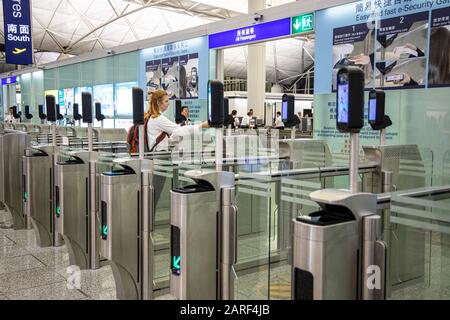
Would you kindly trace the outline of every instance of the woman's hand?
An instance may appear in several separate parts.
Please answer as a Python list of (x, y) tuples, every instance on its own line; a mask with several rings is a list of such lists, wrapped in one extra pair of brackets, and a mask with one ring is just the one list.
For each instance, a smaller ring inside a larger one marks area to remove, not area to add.
[(201, 127), (202, 129), (206, 129), (209, 128), (209, 123), (207, 121), (203, 121), (205, 122), (202, 122)]

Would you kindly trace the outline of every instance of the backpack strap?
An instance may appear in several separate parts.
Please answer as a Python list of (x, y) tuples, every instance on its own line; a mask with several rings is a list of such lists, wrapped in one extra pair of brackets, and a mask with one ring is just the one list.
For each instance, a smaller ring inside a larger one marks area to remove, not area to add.
[(156, 139), (156, 141), (152, 148), (151, 148), (149, 152), (153, 152), (156, 147), (167, 137), (169, 137), (169, 134), (165, 132), (161, 132)]

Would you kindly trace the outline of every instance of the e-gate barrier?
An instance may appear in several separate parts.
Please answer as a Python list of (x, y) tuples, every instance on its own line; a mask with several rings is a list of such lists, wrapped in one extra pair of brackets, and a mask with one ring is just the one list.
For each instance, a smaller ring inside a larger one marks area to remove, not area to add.
[(216, 129), (216, 171), (187, 171), (185, 176), (195, 181), (194, 185), (172, 190), (171, 195), (171, 255), (170, 292), (176, 299), (187, 300), (220, 300), (230, 300), (234, 298), (234, 273), (233, 266), (236, 262), (237, 230), (237, 208), (235, 204), (235, 173), (221, 171), (223, 149), (222, 129), (224, 121), (224, 109), (223, 84), (217, 81), (209, 81), (208, 86), (208, 124)]
[(361, 299), (368, 300), (385, 298), (386, 272), (386, 256), (387, 246), (385, 242), (380, 240), (381, 234), (381, 218), (377, 213), (377, 195), (367, 193), (358, 193), (358, 176), (359, 133), (364, 124), (364, 73), (357, 67), (348, 67), (340, 70), (337, 76), (337, 127), (340, 132), (350, 133), (351, 144), (350, 153), (350, 190), (340, 190), (326, 189), (311, 193), (310, 198), (319, 204), (322, 210), (306, 216), (301, 216), (294, 220), (292, 287), (292, 295), (294, 299), (302, 300), (325, 299)]
[(55, 194), (54, 181), (55, 165), (60, 148), (56, 144), (56, 126), (57, 116), (56, 105), (54, 96), (46, 96), (46, 101), (48, 121), (52, 122), (52, 145), (40, 146), (26, 149), (23, 159), (25, 191), (29, 197), (23, 199), (24, 205), (25, 215), (30, 216), (32, 224), (36, 234), (37, 245), (41, 247), (55, 246), (59, 246), (63, 244), (62, 238), (56, 230), (55, 199), (58, 203), (57, 194)]
[[(98, 189), (97, 166), (98, 153), (93, 151), (92, 140), (92, 130), (89, 130), (89, 142), (88, 151), (83, 150), (70, 152), (65, 155), (67, 159), (58, 161), (55, 165), (56, 218), (57, 222), (57, 230), (63, 237), (68, 250), (70, 264), (79, 266), (82, 269), (97, 269), (100, 265), (99, 254), (98, 250), (100, 229), (97, 221), (98, 203)], [(82, 106), (83, 120), (90, 127), (93, 121), (92, 112), (92, 95), (88, 92), (82, 92)], [(75, 111), (74, 107), (74, 118), (82, 118), (78, 113), (78, 104)]]
[[(152, 182), (153, 178), (152, 170), (153, 162), (144, 158), (144, 147), (141, 142), (139, 146), (140, 155), (139, 159), (127, 158), (114, 160), (114, 171), (101, 173), (100, 192), (100, 220), (101, 224), (100, 255), (108, 260), (108, 264), (111, 265), (116, 285), (118, 299), (134, 300), (139, 299), (147, 300), (153, 298), (153, 241), (151, 233), (154, 227), (154, 194)], [(133, 116), (134, 124), (139, 126), (139, 141), (144, 142), (144, 120), (143, 91), (139, 88), (133, 88)]]

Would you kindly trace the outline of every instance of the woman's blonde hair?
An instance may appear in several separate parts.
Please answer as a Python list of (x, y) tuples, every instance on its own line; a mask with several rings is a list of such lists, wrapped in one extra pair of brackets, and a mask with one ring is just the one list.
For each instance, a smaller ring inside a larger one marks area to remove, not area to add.
[(169, 96), (168, 95), (165, 90), (157, 90), (155, 91), (148, 91), (147, 96), (148, 104), (148, 108), (146, 113), (145, 114), (145, 119), (154, 118), (156, 118), (160, 116), (161, 112), (160, 112), (158, 104), (162, 102), (165, 96)]

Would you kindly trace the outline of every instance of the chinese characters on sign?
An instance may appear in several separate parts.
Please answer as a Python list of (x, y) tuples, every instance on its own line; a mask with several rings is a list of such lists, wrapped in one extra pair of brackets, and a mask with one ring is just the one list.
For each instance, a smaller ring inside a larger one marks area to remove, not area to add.
[(4, 0), (3, 3), (4, 27), (5, 37), (5, 44), (6, 62), (9, 64), (16, 64), (25, 65), (33, 63), (33, 53), (30, 8), (30, 0)]

